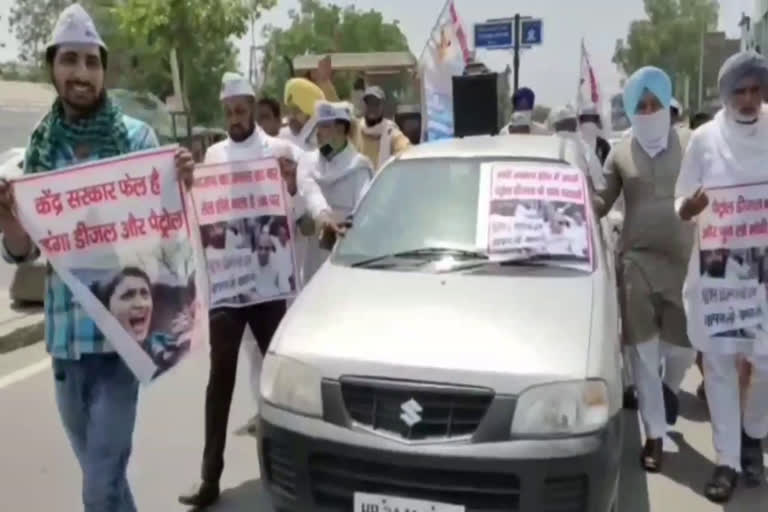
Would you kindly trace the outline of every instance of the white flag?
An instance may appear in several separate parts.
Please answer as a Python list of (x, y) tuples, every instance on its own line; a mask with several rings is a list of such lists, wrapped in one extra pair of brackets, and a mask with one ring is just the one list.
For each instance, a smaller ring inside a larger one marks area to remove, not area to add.
[(462, 75), (470, 56), (465, 33), (454, 4), (453, 0), (449, 0), (440, 14), (422, 55), (420, 64), (423, 92), (422, 102), (424, 114), (422, 123), (427, 140), (433, 140), (452, 137), (454, 133), (452, 77)]

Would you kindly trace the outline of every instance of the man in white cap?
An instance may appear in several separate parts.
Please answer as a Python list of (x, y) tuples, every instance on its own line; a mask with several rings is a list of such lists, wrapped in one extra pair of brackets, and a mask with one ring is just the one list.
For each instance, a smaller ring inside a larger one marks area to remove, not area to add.
[(581, 107), (578, 114), (578, 118), (579, 130), (584, 140), (592, 151), (598, 158), (601, 166), (604, 164), (611, 149), (610, 143), (602, 136), (603, 130), (603, 126), (602, 119), (596, 107), (590, 103)]
[(570, 162), (582, 170), (594, 188), (599, 188), (603, 185), (602, 166), (596, 155), (592, 153), (578, 131), (578, 120), (576, 112), (569, 104), (553, 111), (551, 123), (556, 135), (561, 139), (560, 158)]
[(389, 158), (407, 149), (410, 145), (409, 139), (404, 135), (393, 121), (384, 118), (384, 102), (386, 98), (384, 91), (378, 86), (371, 86), (366, 89), (363, 95), (364, 115), (360, 120), (356, 135), (355, 145), (361, 153), (369, 158), (378, 171)]
[[(192, 507), (206, 507), (217, 501), (220, 493), (219, 483), (224, 465), (223, 458), (226, 440), (228, 420), (235, 381), (238, 357), (245, 326), (249, 326), (257, 342), (262, 356), (266, 352), (272, 337), (286, 310), (286, 300), (276, 300), (252, 304), (253, 295), (232, 297), (228, 303), (243, 303), (241, 308), (225, 307), (214, 308), (210, 313), (210, 370), (205, 409), (205, 444), (202, 467), (202, 483), (178, 498), (181, 503)], [(238, 73), (225, 73), (220, 96), (227, 120), (228, 138), (210, 147), (206, 152), (205, 163), (213, 164), (240, 161), (250, 161), (273, 157), (279, 160), (284, 179), (291, 197), (295, 215), (302, 215), (301, 199), (297, 190), (295, 167), (303, 151), (288, 141), (268, 136), (256, 123), (257, 98), (250, 83)], [(261, 358), (253, 343), (246, 343), (245, 347), (251, 359), (252, 385), (257, 381), (258, 365)]]
[[(54, 271), (48, 274), (45, 297), (46, 345), (52, 359), (56, 401), (63, 425), (82, 470), (82, 498), (85, 512), (131, 512), (136, 510), (126, 473), (131, 452), (139, 389), (138, 381), (101, 332), (74, 298), (71, 291)], [(151, 128), (142, 122), (124, 115), (105, 93), (104, 80), (108, 51), (90, 17), (79, 4), (72, 4), (61, 13), (46, 49), (46, 59), (57, 94), (54, 104), (32, 133), (25, 158), (24, 174), (48, 172), (75, 164), (109, 158), (157, 147), (157, 139)], [(40, 254), (14, 213), (13, 197), (9, 183), (0, 180), (0, 223), (2, 254), (7, 261), (17, 263), (32, 261)], [(185, 149), (176, 154), (176, 168), (184, 185), (191, 185), (194, 166), (192, 155)]]
[(317, 234), (322, 238), (322, 242), (316, 238), (310, 241), (304, 271), (304, 278), (306, 283), (325, 261), (330, 253), (336, 235), (342, 232), (340, 226), (353, 212), (374, 174), (374, 166), (367, 157), (358, 152), (350, 140), (350, 133), (352, 125), (352, 105), (344, 102), (334, 103), (321, 101), (316, 104), (315, 115), (317, 122), (317, 138), (319, 149), (313, 152), (305, 154), (299, 163), (298, 170), (299, 189), (307, 203), (307, 207), (319, 229)]

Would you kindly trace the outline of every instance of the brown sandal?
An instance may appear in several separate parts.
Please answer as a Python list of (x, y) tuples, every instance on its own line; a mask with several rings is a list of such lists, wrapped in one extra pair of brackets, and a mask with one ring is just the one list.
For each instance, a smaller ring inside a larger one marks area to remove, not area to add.
[(662, 467), (663, 449), (663, 439), (648, 439), (641, 454), (641, 465), (647, 472), (654, 473), (660, 472)]

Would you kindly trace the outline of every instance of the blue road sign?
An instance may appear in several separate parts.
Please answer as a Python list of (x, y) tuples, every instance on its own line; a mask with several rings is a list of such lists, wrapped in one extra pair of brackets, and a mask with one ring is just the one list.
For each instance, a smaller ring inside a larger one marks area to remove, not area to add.
[(474, 27), (474, 36), (475, 48), (492, 49), (506, 49), (514, 47), (514, 23), (511, 21), (501, 21), (497, 22), (477, 23)]
[(543, 23), (541, 19), (521, 19), (521, 35), (520, 39), (521, 45), (531, 46), (532, 45), (542, 45), (542, 35)]

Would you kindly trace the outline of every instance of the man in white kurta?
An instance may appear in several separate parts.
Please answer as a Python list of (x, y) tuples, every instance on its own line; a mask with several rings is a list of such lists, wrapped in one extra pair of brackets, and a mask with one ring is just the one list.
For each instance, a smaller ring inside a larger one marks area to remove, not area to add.
[(353, 211), (364, 193), (374, 174), (374, 166), (368, 158), (359, 153), (349, 139), (352, 120), (352, 106), (347, 103), (318, 102), (316, 106), (317, 134), (319, 149), (304, 155), (298, 164), (298, 187), (318, 228), (317, 235), (309, 241), (304, 271), (304, 279), (307, 283), (329, 256), (329, 248), (321, 248), (320, 237), (329, 232), (337, 234), (341, 232), (340, 226)]
[[(248, 295), (239, 295), (232, 298), (232, 306), (239, 304), (243, 307), (214, 307), (210, 314), (210, 352), (211, 364), (206, 396), (205, 417), (205, 445), (202, 468), (202, 483), (194, 487), (190, 492), (179, 497), (181, 504), (201, 508), (208, 507), (218, 500), (220, 492), (219, 483), (224, 467), (224, 450), (228, 433), (227, 426), (235, 380), (238, 356), (246, 324), (250, 327), (262, 353), (266, 352), (269, 343), (286, 310), (286, 300), (268, 301), (253, 305), (247, 305)], [(261, 159), (272, 157), (278, 158), (282, 163), (301, 159), (301, 150), (289, 142), (268, 136), (255, 123), (256, 98), (250, 83), (241, 76), (234, 73), (225, 73), (223, 81), (221, 97), (227, 116), (229, 138), (210, 147), (206, 153), (205, 162), (210, 164)], [(253, 345), (247, 342), (245, 346), (250, 353), (250, 361), (260, 361), (259, 353)], [(252, 363), (252, 381), (257, 374), (256, 363)], [(297, 207), (299, 202), (294, 194), (292, 206)], [(251, 382), (255, 394), (258, 388), (257, 382)]]
[[(704, 325), (699, 291), (703, 279), (713, 279), (702, 274), (698, 237), (691, 255), (684, 291), (689, 336), (695, 348), (703, 353), (705, 385), (712, 423), (717, 464), (713, 477), (706, 485), (705, 494), (712, 501), (722, 503), (730, 500), (741, 471), (747, 486), (758, 486), (764, 482), (763, 454), (761, 440), (768, 435), (768, 334), (765, 321), (754, 328), (731, 330), (714, 334)], [(676, 210), (683, 220), (697, 222), (698, 217), (709, 205), (708, 189), (767, 182), (768, 178), (768, 109), (763, 103), (763, 94), (768, 87), (768, 60), (753, 52), (744, 52), (727, 59), (720, 72), (719, 83), (721, 99), (725, 107), (718, 113), (713, 121), (702, 126), (694, 133), (676, 185)], [(751, 362), (753, 369), (747, 397), (741, 397), (737, 363), (742, 356)], [(731, 279), (739, 279), (746, 275), (735, 261), (730, 266)], [(743, 412), (739, 407), (743, 398)]]

